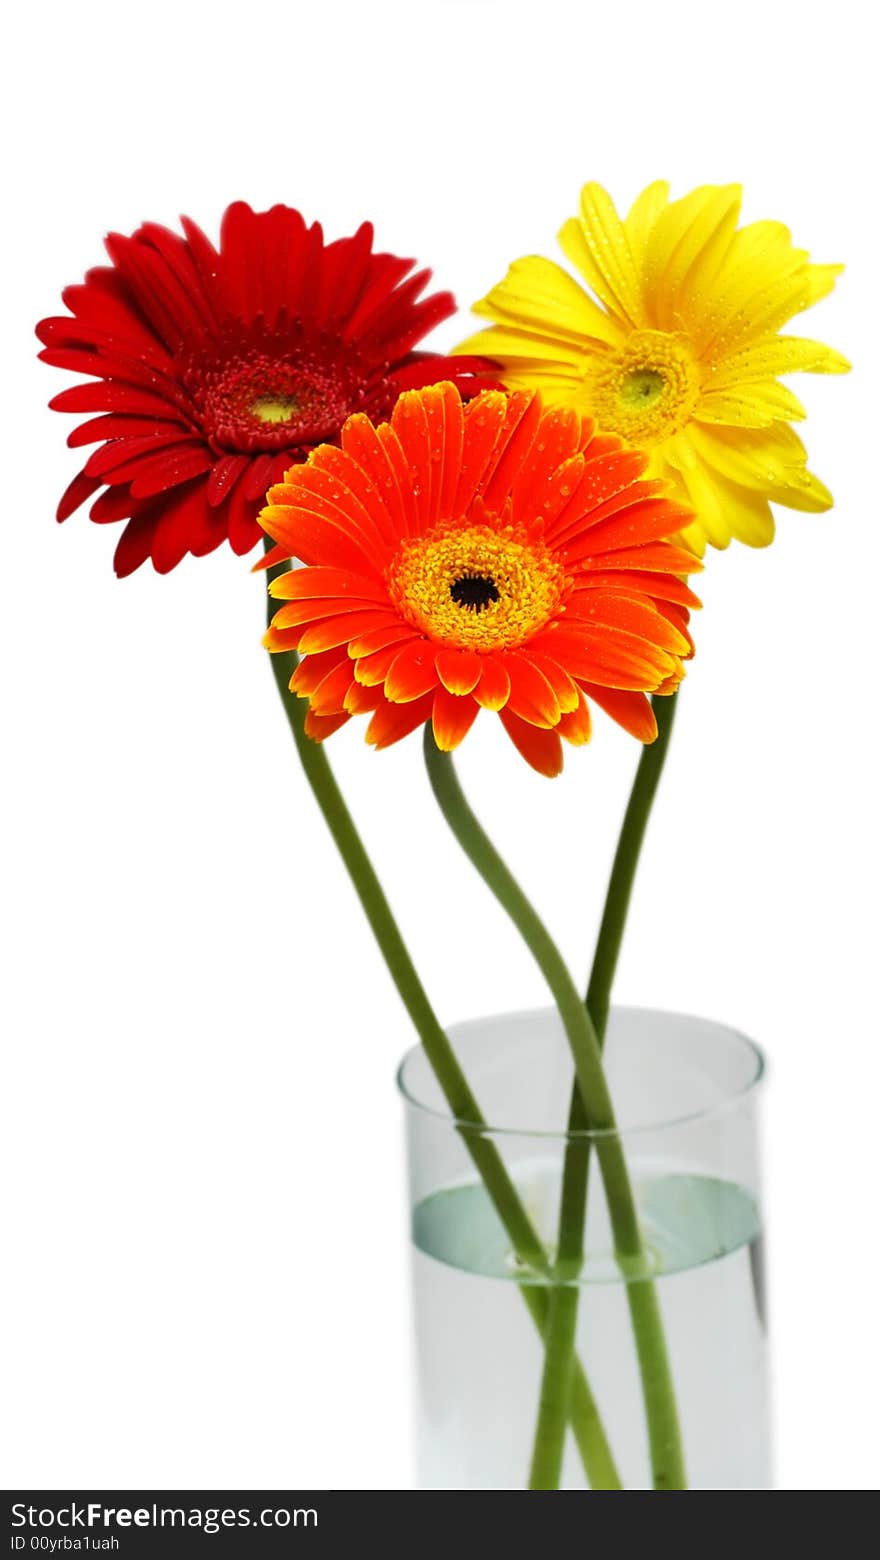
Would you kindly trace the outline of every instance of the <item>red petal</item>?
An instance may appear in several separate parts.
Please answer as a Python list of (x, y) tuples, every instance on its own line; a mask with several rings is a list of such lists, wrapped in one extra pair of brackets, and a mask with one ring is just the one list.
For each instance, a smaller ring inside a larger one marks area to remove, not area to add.
[(208, 503), (213, 507), (219, 506), (228, 498), (237, 480), (247, 466), (247, 458), (241, 455), (226, 455), (216, 460), (206, 486), (206, 495)]
[(56, 517), (59, 522), (63, 521), (87, 500), (102, 484), (102, 479), (89, 477), (84, 472), (80, 472), (67, 487), (57, 507)]
[(90, 510), (90, 519), (97, 523), (105, 523), (114, 522), (130, 516), (137, 510), (138, 506), (131, 496), (129, 487), (124, 485), (119, 487), (109, 487), (95, 500)]
[(156, 508), (152, 506), (131, 518), (120, 538), (114, 556), (114, 569), (119, 578), (129, 576), (149, 558), (152, 540), (156, 524)]

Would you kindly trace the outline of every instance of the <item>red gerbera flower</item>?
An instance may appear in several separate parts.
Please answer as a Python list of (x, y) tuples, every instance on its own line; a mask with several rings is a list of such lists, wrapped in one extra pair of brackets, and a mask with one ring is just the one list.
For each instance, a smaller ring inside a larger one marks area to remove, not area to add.
[(97, 268), (62, 295), (71, 315), (44, 319), (37, 328), (44, 362), (95, 377), (64, 391), (49, 404), (58, 410), (99, 414), (73, 430), (70, 446), (99, 445), (67, 489), (57, 511), (61, 521), (102, 488), (89, 513), (96, 522), (128, 520), (114, 557), (117, 574), (128, 575), (149, 557), (162, 574), (176, 566), (187, 552), (202, 557), (228, 538), (235, 553), (246, 554), (262, 536), (256, 518), (267, 488), (316, 445), (336, 439), (347, 416), (359, 410), (380, 418), (389, 412), (400, 391), (447, 378), (478, 389), (485, 361), (414, 352), (415, 344), (456, 309), (450, 292), (420, 297), (432, 273), (426, 269), (411, 275), (413, 261), (373, 252), (373, 226), (365, 222), (353, 236), (326, 244), (319, 224), (308, 227), (298, 211), (280, 205), (260, 214), (241, 201), (226, 209), (218, 250), (189, 218), (181, 219), (185, 237), (150, 222), (130, 237), (112, 234), (105, 243), (113, 265)]
[(378, 429), (362, 414), (347, 420), (339, 448), (320, 447), (271, 491), (260, 522), (277, 544), (271, 557), (297, 557), (307, 566), (274, 579), (270, 593), (282, 602), (264, 642), (271, 651), (297, 650), (303, 656), (289, 687), (310, 702), (305, 731), (320, 741), (357, 713), (371, 713), (366, 739), (385, 748), (430, 719), (439, 748), (451, 751), (464, 739), (480, 709), (496, 711), (516, 747), (536, 770), (554, 776), (562, 767), (561, 737), (578, 746), (590, 738), (589, 699), (644, 743), (658, 732), (647, 693), (672, 693), (692, 652), (687, 611), (699, 603), (681, 577), (701, 567), (692, 554), (668, 539), (690, 521), (692, 512), (669, 500), (662, 482), (643, 480), (649, 456), (601, 433), (570, 408), (544, 409), (536, 394), (485, 392), (464, 407), (456, 387), (448, 383), (404, 394)]

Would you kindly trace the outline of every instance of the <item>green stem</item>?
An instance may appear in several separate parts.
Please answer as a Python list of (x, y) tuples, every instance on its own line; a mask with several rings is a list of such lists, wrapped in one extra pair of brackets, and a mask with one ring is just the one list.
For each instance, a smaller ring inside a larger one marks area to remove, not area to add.
[[(571, 1048), (586, 1121), (595, 1142), (614, 1239), (616, 1260), (624, 1278), (636, 1345), (654, 1463), (655, 1488), (684, 1488), (684, 1474), (675, 1401), (656, 1293), (650, 1280), (633, 1193), (601, 1060), (601, 1050), (591, 1019), (554, 941), (467, 803), (458, 781), (450, 755), (438, 750), (429, 724), (425, 729), (425, 760), (434, 795), (449, 826), (468, 857), (518, 929), (541, 970), (555, 1000)], [(558, 1488), (566, 1417), (554, 1416), (551, 1442), (536, 1447), (532, 1467), (532, 1489)], [(566, 1372), (557, 1373), (555, 1365), (563, 1350), (554, 1348), (551, 1358), (555, 1399), (564, 1402), (566, 1395)], [(555, 1308), (571, 1324), (566, 1301)]]
[[(400, 932), (390, 906), (343, 797), (322, 746), (305, 735), (305, 702), (289, 692), (289, 682), (298, 661), (294, 651), (274, 653), (269, 658), (281, 700), (306, 778), (348, 872), (392, 978), (421, 1041), (469, 1153), (520, 1262), (539, 1271), (548, 1269), (547, 1255), (494, 1142), (485, 1135), (487, 1125), (454, 1052), (428, 998)], [(622, 1488), (594, 1398), (580, 1362), (575, 1359), (572, 1372), (571, 1423), (588, 1478), (593, 1488), (616, 1489)], [(542, 1340), (547, 1326), (549, 1304), (544, 1287), (522, 1284), (519, 1289)], [(284, 571), (284, 566), (268, 571), (269, 579)], [(270, 597), (269, 616), (275, 611)]]
[[(655, 741), (643, 748), (625, 815), (611, 872), (587, 994), (587, 1005), (600, 1046), (604, 1046), (612, 989), (643, 841), (668, 751), (678, 699), (678, 694), (654, 700), (658, 731)], [(568, 1280), (570, 1296), (565, 1314), (551, 1306), (545, 1346), (545, 1364), (535, 1443), (554, 1434), (559, 1441), (564, 1441), (566, 1419), (561, 1414), (557, 1381), (570, 1374), (575, 1342), (579, 1293), (575, 1280), (582, 1264), (591, 1141), (582, 1137), (587, 1121), (576, 1081), (571, 1096), (557, 1243), (557, 1273)], [(679, 1487), (668, 1482), (668, 1431), (662, 1419), (649, 1424), (650, 1447), (655, 1488)], [(638, 1333), (644, 1326), (643, 1310), (650, 1312), (651, 1302), (638, 1297), (633, 1322)]]
[(625, 929), (632, 890), (649, 819), (668, 753), (679, 694), (655, 697), (653, 704), (658, 730), (656, 740), (643, 748), (624, 818), (612, 867), (587, 993), (587, 1006), (599, 1036), (604, 1037), (610, 1006), (612, 988)]

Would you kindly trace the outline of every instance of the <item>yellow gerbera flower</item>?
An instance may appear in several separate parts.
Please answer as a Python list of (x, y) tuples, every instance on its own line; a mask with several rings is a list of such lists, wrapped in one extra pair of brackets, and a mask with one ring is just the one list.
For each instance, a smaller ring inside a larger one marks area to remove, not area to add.
[(698, 553), (709, 543), (723, 549), (734, 537), (754, 547), (768, 545), (775, 531), (769, 501), (815, 513), (831, 507), (831, 493), (807, 468), (804, 446), (788, 423), (806, 416), (801, 403), (776, 376), (797, 371), (841, 373), (850, 366), (838, 352), (812, 340), (779, 334), (780, 326), (830, 292), (842, 266), (812, 264), (781, 224), (764, 220), (738, 229), (741, 186), (702, 187), (671, 203), (668, 184), (660, 180), (645, 189), (622, 220), (605, 190), (593, 182), (582, 189), (580, 216), (566, 222), (559, 235), (560, 247), (590, 287), (593, 297), (559, 264), (535, 255), (517, 261), (474, 311), (497, 322), (462, 343), (460, 353), (484, 353), (501, 363), (505, 381), (513, 388), (538, 387), (546, 401), (567, 403), (594, 417), (600, 427), (652, 452), (652, 475), (669, 478), (698, 516), (683, 535)]

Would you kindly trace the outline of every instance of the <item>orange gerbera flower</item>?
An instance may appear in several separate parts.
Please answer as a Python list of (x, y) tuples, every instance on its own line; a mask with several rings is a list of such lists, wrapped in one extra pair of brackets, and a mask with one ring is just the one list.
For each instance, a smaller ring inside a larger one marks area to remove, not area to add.
[(544, 408), (536, 392), (483, 392), (465, 407), (454, 384), (445, 383), (401, 395), (388, 422), (376, 426), (362, 413), (345, 422), (340, 447), (322, 445), (271, 490), (259, 522), (278, 545), (266, 561), (295, 557), (307, 566), (276, 578), (269, 590), (283, 602), (264, 640), (270, 651), (295, 650), (306, 656), (291, 678), (290, 688), (311, 701), (306, 730), (320, 741), (356, 713), (371, 712), (366, 740), (382, 749), (431, 719), (438, 747), (448, 751), (460, 744), (481, 708), (496, 712), (520, 753), (541, 773), (555, 776), (562, 767), (561, 737), (578, 746), (590, 738), (589, 697), (642, 742), (652, 741), (657, 730), (647, 693), (674, 691), (692, 647), (687, 630), (688, 608), (699, 603), (680, 577), (700, 567), (693, 555), (665, 539), (687, 525), (692, 513), (667, 498), (662, 482), (641, 480), (649, 457), (606, 435), (569, 407)]

